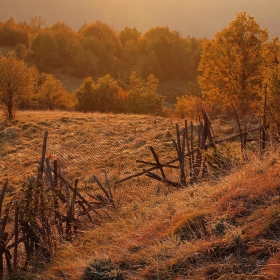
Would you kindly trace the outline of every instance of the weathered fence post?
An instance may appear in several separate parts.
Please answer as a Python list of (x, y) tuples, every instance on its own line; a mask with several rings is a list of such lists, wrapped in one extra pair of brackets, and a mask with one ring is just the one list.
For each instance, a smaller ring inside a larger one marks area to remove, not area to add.
[(264, 98), (263, 115), (263, 121), (261, 133), (262, 134), (261, 141), (261, 158), (264, 155), (266, 147), (266, 125), (267, 120), (266, 118), (267, 102), (267, 83), (264, 88)]
[(46, 152), (47, 144), (48, 132), (47, 130), (44, 134), (42, 149), (42, 153), (41, 158), (38, 169), (37, 181), (42, 179), (42, 176), (44, 168), (44, 164)]

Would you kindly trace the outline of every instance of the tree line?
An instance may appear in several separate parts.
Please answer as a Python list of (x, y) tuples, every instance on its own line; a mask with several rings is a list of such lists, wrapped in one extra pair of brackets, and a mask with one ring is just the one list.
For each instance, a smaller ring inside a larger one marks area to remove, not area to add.
[[(163, 112), (163, 97), (158, 92), (158, 81), (187, 80), (191, 85), (185, 95), (178, 97), (175, 106), (175, 113), (182, 117), (195, 117), (202, 106), (222, 114), (231, 105), (262, 110), (260, 105), (266, 97), (272, 115), (276, 118), (280, 102), (280, 87), (279, 44), (278, 37), (268, 41), (268, 30), (261, 28), (254, 18), (244, 12), (236, 15), (235, 19), (225, 28), (216, 34), (213, 40), (190, 38), (183, 38), (177, 31), (172, 31), (167, 27), (155, 27), (142, 34), (135, 28), (127, 27), (118, 33), (105, 23), (98, 21), (83, 25), (77, 32), (64, 23), (58, 22), (49, 27), (45, 26), (45, 21), (40, 17), (34, 17), (29, 24), (24, 22), (16, 23), (11, 17), (6, 23), (0, 23), (0, 44), (16, 46), (16, 53), (0, 59), (0, 94), (2, 103), (8, 107), (11, 102), (7, 97), (13, 90), (9, 88), (9, 94), (3, 91), (5, 80), (13, 74), (8, 75), (5, 64), (17, 60), (20, 65), (19, 75), (30, 72), (30, 82), (29, 87), (20, 90), (21, 94), (14, 104), (24, 107), (35, 101), (41, 109), (70, 108), (85, 111), (144, 113)], [(46, 67), (58, 67), (85, 80), (73, 95), (65, 92), (60, 82), (50, 75), (37, 73), (32, 64), (42, 73)], [(7, 109), (10, 118), (12, 109)], [(31, 95), (24, 93), (31, 91)]]
[[(194, 38), (183, 38), (177, 31), (172, 31), (167, 27), (158, 27), (152, 28), (143, 35), (135, 28), (127, 27), (118, 33), (105, 23), (98, 21), (83, 25), (77, 32), (73, 30), (66, 24), (62, 22), (57, 22), (51, 26), (46, 26), (46, 22), (40, 16), (31, 18), (30, 23), (22, 22), (16, 23), (12, 17), (5, 22), (0, 23), (0, 45), (15, 47), (15, 53), (9, 57), (10, 64), (12, 59), (21, 59), (26, 63), (26, 67), (34, 65), (40, 73), (47, 72), (47, 67), (56, 67), (69, 74), (85, 80), (73, 96), (64, 91), (61, 84), (53, 76), (37, 73), (37, 81), (34, 85), (34, 90), (32, 94), (21, 94), (20, 100), (14, 99), (13, 105), (22, 108), (27, 108), (31, 105), (37, 103), (39, 109), (61, 109), (74, 108), (85, 111), (147, 113), (162, 111), (162, 101), (164, 97), (159, 94), (157, 88), (159, 81), (186, 80), (195, 85), (197, 91), (197, 68), (201, 52), (202, 40)], [(12, 117), (12, 106), (9, 104), (8, 117)], [(3, 56), (1, 60), (3, 65), (7, 62)], [(2, 98), (4, 104), (10, 103)]]
[[(29, 23), (23, 22), (16, 23), (12, 17), (6, 22), (0, 23), (0, 45), (11, 46), (17, 46), (22, 43), (26, 48), (30, 47), (32, 51), (34, 60), (38, 68), (43, 70), (47, 66), (66, 68), (69, 73), (79, 77), (84, 78), (91, 76), (96, 77), (100, 77), (109, 74), (118, 79), (129, 77), (132, 71), (136, 71), (143, 79), (153, 73), (159, 80), (182, 79), (192, 79), (196, 78), (197, 68), (201, 52), (201, 48), (202, 40), (188, 37), (184, 38), (176, 31), (172, 31), (167, 27), (155, 27), (142, 34), (135, 28), (125, 27), (122, 31), (118, 33), (105, 23), (98, 21), (83, 25), (77, 32), (73, 30), (64, 22), (57, 22), (51, 26), (46, 26), (45, 21), (40, 17), (33, 17)], [(23, 58), (27, 53), (21, 52)]]

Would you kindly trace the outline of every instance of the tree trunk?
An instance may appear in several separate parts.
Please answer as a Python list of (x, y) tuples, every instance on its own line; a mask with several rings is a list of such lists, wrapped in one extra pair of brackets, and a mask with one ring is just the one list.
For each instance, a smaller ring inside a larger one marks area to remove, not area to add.
[(14, 115), (13, 117), (13, 102), (10, 100), (7, 104), (8, 119), (10, 120), (13, 119)]

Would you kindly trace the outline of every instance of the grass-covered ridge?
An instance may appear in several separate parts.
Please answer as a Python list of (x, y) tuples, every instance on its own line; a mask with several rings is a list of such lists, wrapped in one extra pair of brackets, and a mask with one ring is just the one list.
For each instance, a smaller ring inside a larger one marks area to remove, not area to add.
[[(242, 169), (235, 167), (225, 176), (194, 185), (178, 191), (170, 191), (161, 184), (144, 178), (117, 187), (118, 210), (112, 213), (98, 226), (90, 226), (79, 234), (78, 239), (70, 243), (64, 243), (45, 270), (33, 275), (29, 273), (24, 279), (81, 279), (85, 280), (92, 279), (276, 279), (280, 273), (280, 209), (280, 160), (277, 148), (271, 154), (267, 153), (261, 162), (257, 157), (251, 156), (250, 161), (244, 165)], [(37, 112), (27, 111), (18, 113), (16, 120), (8, 122), (2, 118), (0, 125), (1, 155), (0, 169), (1, 182), (9, 178), (12, 193), (24, 178), (36, 170), (37, 162), (40, 157), (43, 131), (49, 131), (50, 139), (49, 144), (50, 150), (55, 143), (68, 144), (75, 138), (78, 144), (80, 137), (89, 132), (104, 133), (104, 142), (93, 143), (97, 148), (99, 144), (105, 145), (107, 154), (98, 158), (99, 168), (108, 167), (109, 171), (118, 167), (118, 162), (114, 161), (122, 147), (126, 147), (124, 155), (128, 154), (128, 148), (133, 147), (135, 154), (133, 159), (142, 158), (149, 143), (165, 143), (165, 151), (169, 151), (171, 158), (173, 151), (169, 146), (170, 136), (174, 137), (174, 121), (161, 119), (148, 116), (89, 114), (70, 112)], [(216, 133), (222, 133), (232, 129), (229, 122)], [(148, 138), (156, 128), (160, 128), (161, 133), (155, 133), (153, 139)], [(121, 135), (124, 141), (117, 144), (115, 138)], [(108, 278), (94, 278), (103, 274)], [(123, 165), (129, 159), (123, 158)], [(111, 127), (116, 127), (110, 133)]]
[(242, 169), (222, 178), (219, 182), (212, 184), (206, 182), (171, 194), (160, 194), (142, 202), (135, 202), (120, 208), (118, 212), (101, 226), (85, 232), (73, 243), (62, 246), (55, 259), (39, 279), (63, 279), (63, 275), (67, 275), (68, 279), (79, 279), (87, 266), (95, 261), (110, 260), (126, 279), (278, 279), (280, 271), (280, 242), (280, 206), (279, 185), (280, 181), (279, 156), (267, 157), (263, 162), (255, 161)]

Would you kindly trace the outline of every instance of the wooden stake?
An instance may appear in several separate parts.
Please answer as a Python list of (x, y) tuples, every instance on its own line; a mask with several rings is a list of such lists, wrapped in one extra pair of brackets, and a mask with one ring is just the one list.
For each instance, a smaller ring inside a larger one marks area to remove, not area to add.
[(13, 261), (13, 268), (15, 271), (17, 267), (18, 251), (18, 245), (19, 227), (19, 206), (17, 202), (17, 201), (14, 202), (15, 206), (15, 218), (14, 233), (15, 235), (14, 239), (15, 241)]
[(42, 179), (42, 175), (44, 167), (44, 164), (46, 152), (47, 144), (48, 132), (47, 130), (44, 134), (42, 149), (42, 153), (41, 158), (39, 165), (37, 179), (38, 180)]

